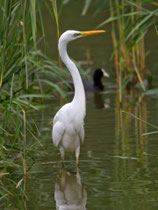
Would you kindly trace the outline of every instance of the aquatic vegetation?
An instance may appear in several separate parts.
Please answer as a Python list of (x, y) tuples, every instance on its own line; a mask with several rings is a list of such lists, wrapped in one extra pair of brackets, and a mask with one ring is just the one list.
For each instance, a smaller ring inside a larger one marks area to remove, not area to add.
[(37, 13), (40, 17), (38, 23), (41, 27), (41, 36), (44, 36), (44, 30), (42, 24), (42, 18), (39, 3), (38, 1), (32, 0), (30, 5), (27, 1), (13, 0), (9, 1), (5, 0), (6, 1), (0, 1), (0, 47), (1, 51), (0, 58), (0, 122), (1, 120), (0, 129), (0, 152), (1, 156), (0, 161), (0, 177), (2, 177), (0, 185), (0, 199), (6, 201), (7, 201), (8, 197), (13, 195), (10, 191), (8, 187), (11, 184), (5, 184), (2, 182), (11, 182), (15, 189), (17, 184), (20, 192), (24, 192), (23, 180), (20, 185), (11, 179), (15, 169), (23, 171), (23, 176), (25, 176), (33, 161), (31, 159), (30, 153), (34, 144), (30, 139), (31, 138), (35, 140), (39, 146), (43, 148), (43, 146), (38, 139), (39, 132), (38, 131), (38, 127), (31, 117), (30, 112), (33, 110), (39, 111), (42, 107), (43, 101), (45, 99), (53, 100), (53, 97), (58, 98), (65, 98), (65, 92), (61, 85), (66, 83), (66, 72), (61, 70), (56, 63), (46, 56), (37, 48), (41, 37), (37, 38)]
[[(146, 90), (147, 86), (146, 83), (150, 83), (151, 77), (150, 69), (147, 69), (145, 63), (146, 55), (144, 43), (144, 39), (145, 35), (149, 32), (151, 28), (155, 28), (157, 32), (157, 18), (158, 10), (154, 7), (152, 10), (146, 9), (147, 5), (144, 5), (144, 1), (139, 0), (131, 1), (125, 0), (123, 1), (117, 0), (109, 2), (110, 8), (110, 17), (106, 20), (102, 22), (99, 26), (100, 27), (110, 22), (112, 23), (112, 38), (114, 49), (113, 58), (114, 56), (116, 74), (117, 76), (117, 82), (120, 90), (119, 91), (120, 94), (119, 101), (122, 102), (122, 97), (124, 88), (130, 88), (134, 86), (139, 83), (143, 90)], [(148, 1), (146, 4), (154, 3), (152, 1)]]

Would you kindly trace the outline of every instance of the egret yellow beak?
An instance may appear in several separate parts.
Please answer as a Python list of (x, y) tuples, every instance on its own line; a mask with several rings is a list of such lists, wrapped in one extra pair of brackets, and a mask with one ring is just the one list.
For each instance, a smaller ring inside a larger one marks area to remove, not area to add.
[(84, 36), (92, 35), (96, 34), (105, 33), (105, 31), (103, 30), (96, 30), (92, 31), (87, 31), (81, 32), (81, 35)]

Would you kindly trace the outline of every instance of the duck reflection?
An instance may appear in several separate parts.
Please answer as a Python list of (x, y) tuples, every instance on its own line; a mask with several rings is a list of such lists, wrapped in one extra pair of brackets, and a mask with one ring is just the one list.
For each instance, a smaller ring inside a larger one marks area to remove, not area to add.
[(103, 99), (103, 95), (98, 91), (95, 91), (94, 94), (94, 103), (97, 109), (104, 109), (102, 108), (107, 109), (111, 108), (110, 107), (110, 99), (109, 98)]
[(76, 174), (77, 175), (74, 175), (64, 170), (58, 174), (58, 177), (55, 186), (55, 193), (54, 193), (56, 204), (56, 209), (59, 210), (85, 210), (86, 208), (87, 194), (85, 189), (81, 182), (81, 179), (78, 171)]

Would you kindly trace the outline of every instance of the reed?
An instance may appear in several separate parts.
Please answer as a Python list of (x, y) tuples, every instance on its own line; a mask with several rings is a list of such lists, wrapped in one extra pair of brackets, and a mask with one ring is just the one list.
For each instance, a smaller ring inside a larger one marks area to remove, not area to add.
[[(30, 155), (35, 144), (40, 146), (42, 150), (44, 147), (39, 139), (38, 125), (34, 124), (29, 114), (32, 110), (39, 111), (43, 106), (43, 99), (52, 99), (59, 95), (65, 98), (65, 92), (63, 86), (67, 86), (66, 77), (67, 77), (67, 73), (57, 66), (56, 62), (44, 55), (38, 48), (38, 44), (41, 38), (37, 38), (37, 25), (41, 28), (42, 34), (42, 40), (44, 36), (44, 28), (42, 18), (42, 14), (40, 8), (40, 4), (38, 0), (25, 1), (18, 0), (0, 1), (0, 47), (1, 51), (0, 56), (0, 123), (0, 176), (1, 180), (0, 185), (0, 198), (1, 202), (0, 207), (11, 206), (11, 201), (18, 191), (19, 194), (19, 198), (26, 198), (25, 192), (26, 182), (26, 176), (28, 171), (33, 163), (33, 160)], [(17, 172), (18, 170), (22, 174), (20, 180), (16, 180), (14, 176)], [(20, 205), (16, 204), (17, 208), (21, 209)]]
[[(98, 27), (101, 27), (106, 24), (110, 22), (112, 23), (112, 38), (114, 49), (113, 55), (115, 59), (115, 66), (117, 78), (117, 82), (119, 87), (120, 93), (119, 100), (121, 104), (124, 90), (134, 87), (138, 82), (144, 91), (148, 88), (144, 85), (144, 81), (147, 80), (150, 75), (150, 71), (146, 69), (145, 60), (146, 55), (144, 43), (144, 38), (148, 31), (149, 32), (151, 28), (157, 29), (156, 25), (158, 12), (157, 8), (153, 9), (152, 11), (145, 8), (143, 0), (134, 0), (130, 1), (126, 0), (120, 1), (122, 0), (117, 0), (113, 1), (110, 1), (109, 6), (110, 4), (110, 17), (106, 20), (101, 23)], [(150, 4), (153, 2), (149, 0), (146, 4)]]

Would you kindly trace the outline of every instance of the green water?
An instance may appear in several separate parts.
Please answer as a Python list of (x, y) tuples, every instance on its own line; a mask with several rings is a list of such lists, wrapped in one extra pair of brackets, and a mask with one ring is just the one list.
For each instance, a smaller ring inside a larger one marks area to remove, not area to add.
[[(43, 111), (39, 113), (35, 113), (31, 116), (38, 124), (40, 135), (40, 140), (46, 149), (44, 151), (38, 144), (32, 155), (35, 161), (26, 178), (26, 194), (28, 198), (17, 202), (23, 202), (26, 210), (50, 210), (56, 208), (56, 202), (61, 205), (65, 204), (71, 206), (75, 202), (81, 207), (77, 209), (100, 210), (127, 210), (132, 209), (154, 210), (158, 209), (158, 134), (143, 136), (141, 134), (155, 130), (149, 126), (136, 120), (128, 115), (123, 113), (118, 103), (117, 89), (113, 88), (107, 88), (104, 93), (95, 94), (91, 93), (87, 95), (87, 112), (85, 122), (85, 141), (81, 148), (79, 167), (79, 171), (76, 175), (75, 159), (73, 155), (66, 154), (65, 160), (65, 171), (62, 171), (60, 156), (58, 150), (52, 145), (51, 128), (50, 121), (52, 120), (55, 113), (61, 106), (55, 102), (49, 101)], [(86, 50), (89, 50), (93, 63), (93, 67), (102, 67), (107, 69), (111, 76), (111, 78), (105, 81), (108, 87), (115, 85), (115, 75), (113, 71), (113, 65), (110, 60), (112, 49), (110, 33), (110, 28), (108, 25), (106, 35), (77, 40), (70, 44), (69, 53), (77, 61), (86, 60)], [(103, 20), (104, 12), (97, 16), (91, 16), (95, 10), (95, 5), (93, 5), (87, 15), (82, 17), (80, 15), (84, 0), (80, 1), (73, 1), (65, 7), (60, 21), (62, 30), (71, 29), (87, 30), (92, 29)], [(158, 126), (158, 98), (134, 93), (125, 97), (123, 109), (144, 119)], [(156, 70), (158, 66), (156, 54), (157, 53), (156, 38), (152, 33), (147, 37), (146, 46), (151, 52), (147, 59), (147, 66), (154, 74), (153, 87), (157, 87), (157, 79)], [(53, 59), (57, 59), (57, 46), (55, 24), (50, 18), (45, 12), (45, 21), (48, 44), (53, 46), (48, 47), (46, 51)], [(65, 208), (57, 208), (58, 209), (75, 209), (76, 208)], [(16, 175), (18, 181), (21, 175)], [(72, 99), (70, 95), (68, 101)], [(67, 198), (67, 203), (63, 200)], [(14, 201), (16, 206), (16, 198)]]
[[(73, 155), (66, 154), (65, 171), (62, 176), (62, 170), (60, 156), (57, 150), (54, 149), (51, 138), (51, 127), (47, 124), (51, 118), (50, 113), (53, 105), (49, 105), (41, 117), (35, 119), (41, 120), (41, 141), (46, 148), (43, 152), (40, 148), (34, 155), (35, 163), (31, 169), (26, 180), (27, 186), (26, 192), (29, 198), (26, 204), (28, 209), (56, 209), (56, 203), (65, 204), (64, 199), (61, 201), (58, 194), (64, 191), (64, 198), (66, 198), (66, 192), (69, 199), (68, 205), (74, 202), (74, 195), (79, 205), (84, 203), (87, 209), (146, 209), (157, 209), (158, 195), (158, 150), (157, 135), (145, 137), (140, 136), (143, 132), (147, 132), (147, 127), (142, 123), (136, 121), (124, 114), (120, 120), (119, 110), (117, 108), (117, 98), (115, 93), (100, 95), (100, 101), (98, 100), (98, 104), (94, 103), (94, 98), (92, 97), (87, 100), (87, 113), (85, 123), (85, 129), (86, 135), (84, 144), (81, 148), (79, 172), (81, 183), (77, 180), (76, 175), (75, 160)], [(132, 107), (138, 113), (142, 112), (142, 118), (145, 114), (147, 118), (156, 124), (158, 120), (154, 115), (156, 112), (156, 105), (157, 99), (151, 98), (150, 99), (144, 98), (142, 102), (138, 103), (138, 101), (132, 98), (134, 104)], [(101, 102), (107, 101), (107, 97), (110, 101), (110, 108), (103, 108), (104, 103)], [(55, 202), (55, 196), (56, 192), (58, 198)], [(83, 207), (79, 209), (84, 209)]]

